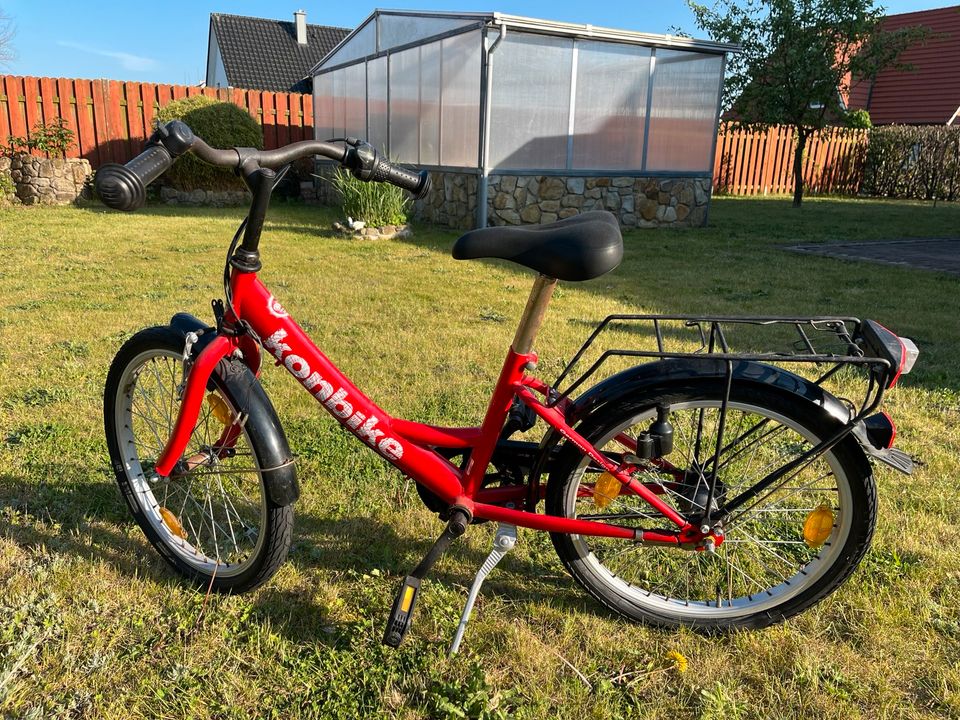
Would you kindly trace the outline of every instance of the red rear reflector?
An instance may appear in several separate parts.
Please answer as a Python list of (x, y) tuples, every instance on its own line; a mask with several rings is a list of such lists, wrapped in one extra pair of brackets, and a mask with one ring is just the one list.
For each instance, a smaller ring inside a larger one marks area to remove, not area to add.
[(888, 413), (882, 411), (863, 420), (867, 436), (872, 446), (879, 450), (884, 450), (892, 448), (896, 437), (897, 432), (895, 424)]

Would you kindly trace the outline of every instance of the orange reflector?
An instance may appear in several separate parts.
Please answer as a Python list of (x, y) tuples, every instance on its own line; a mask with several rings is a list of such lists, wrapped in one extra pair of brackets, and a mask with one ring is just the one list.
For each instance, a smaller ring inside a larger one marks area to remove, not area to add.
[(409, 612), (415, 593), (415, 588), (408, 585), (404, 587), (404, 595), (401, 604), (401, 611), (405, 613)]
[(809, 547), (814, 548), (820, 547), (829, 537), (832, 532), (834, 521), (834, 514), (832, 509), (826, 504), (822, 504), (808, 514), (803, 527), (803, 534), (804, 540)]
[(215, 393), (209, 393), (206, 398), (207, 403), (211, 406), (211, 412), (218, 421), (225, 425), (231, 424), (233, 420), (231, 410), (220, 396)]
[(164, 523), (170, 531), (171, 533), (180, 538), (185, 540), (187, 539), (187, 535), (176, 516), (165, 507), (161, 507), (159, 511)]
[(593, 500), (595, 505), (598, 509), (602, 509), (609, 505), (619, 494), (622, 486), (621, 482), (615, 477), (609, 473), (603, 472), (595, 482)]

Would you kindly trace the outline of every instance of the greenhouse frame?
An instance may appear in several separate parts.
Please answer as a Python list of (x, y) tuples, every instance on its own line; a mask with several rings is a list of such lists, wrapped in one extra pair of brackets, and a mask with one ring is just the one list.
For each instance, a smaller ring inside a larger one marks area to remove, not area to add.
[(415, 208), (420, 218), (458, 228), (553, 221), (595, 208), (612, 211), (625, 227), (704, 224), (709, 204), (725, 57), (735, 46), (701, 40), (541, 20), (496, 13), (465, 13), (377, 10), (312, 69), (316, 138), (364, 137), (393, 160), (430, 169), (434, 188)]

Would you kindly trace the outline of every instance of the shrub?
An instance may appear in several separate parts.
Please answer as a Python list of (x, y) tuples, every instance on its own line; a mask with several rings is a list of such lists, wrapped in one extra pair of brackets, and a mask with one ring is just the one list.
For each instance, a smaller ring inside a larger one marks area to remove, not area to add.
[(960, 127), (936, 126), (886, 126), (872, 128), (870, 132), (864, 178), (864, 192), (871, 195), (934, 200), (940, 199), (955, 200), (960, 196)]
[(0, 172), (0, 201), (3, 201), (15, 195), (16, 191), (16, 186), (9, 172)]
[(67, 127), (63, 118), (57, 118), (54, 122), (47, 124), (37, 122), (27, 138), (9, 135), (7, 142), (7, 146), (3, 148), (3, 154), (12, 155), (19, 152), (29, 152), (33, 150), (38, 150), (47, 154), (52, 157), (65, 157), (67, 150), (73, 146), (75, 134), (71, 129)]
[(369, 227), (380, 227), (386, 225), (401, 225), (408, 221), (410, 202), (404, 191), (389, 183), (361, 181), (342, 168), (338, 168), (331, 182), (340, 197), (342, 210), (345, 216), (365, 222)]
[[(263, 135), (261, 127), (248, 113), (232, 103), (223, 103), (202, 95), (177, 100), (161, 108), (157, 115), (157, 120), (162, 123), (177, 119), (183, 120), (199, 136), (214, 148), (245, 147), (263, 148)], [(188, 155), (178, 159), (167, 175), (169, 183), (178, 189), (187, 191), (199, 189), (208, 190), (237, 189), (245, 187), (241, 179), (227, 169), (210, 166), (192, 155)]]
[(870, 129), (873, 125), (868, 111), (864, 109), (855, 109), (847, 112), (843, 118), (845, 126), (849, 128), (860, 129)]

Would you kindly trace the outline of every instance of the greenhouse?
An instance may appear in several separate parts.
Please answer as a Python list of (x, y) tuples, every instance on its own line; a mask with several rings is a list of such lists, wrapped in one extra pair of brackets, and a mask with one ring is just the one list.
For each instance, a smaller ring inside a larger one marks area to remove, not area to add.
[(416, 206), (420, 218), (461, 228), (499, 224), (548, 222), (596, 208), (614, 212), (625, 227), (704, 224), (709, 203), (725, 55), (733, 46), (686, 38), (540, 20), (496, 13), (449, 13), (376, 10), (313, 69), (316, 134), (321, 139), (350, 136), (365, 138), (396, 161), (430, 168), (434, 180), (431, 194)]

